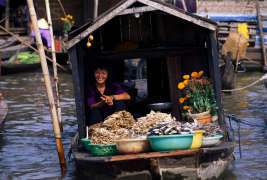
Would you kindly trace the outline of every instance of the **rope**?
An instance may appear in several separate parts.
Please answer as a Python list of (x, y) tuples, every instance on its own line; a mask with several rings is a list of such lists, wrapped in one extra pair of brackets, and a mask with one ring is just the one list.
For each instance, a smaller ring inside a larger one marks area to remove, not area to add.
[(264, 74), (262, 77), (250, 84), (246, 86), (239, 88), (227, 90), (220, 90), (223, 92), (230, 92), (243, 90), (253, 86), (258, 83), (262, 81), (267, 79), (267, 74)]
[(62, 0), (58, 0), (58, 2), (64, 15), (65, 16), (66, 16), (66, 12), (61, 1)]

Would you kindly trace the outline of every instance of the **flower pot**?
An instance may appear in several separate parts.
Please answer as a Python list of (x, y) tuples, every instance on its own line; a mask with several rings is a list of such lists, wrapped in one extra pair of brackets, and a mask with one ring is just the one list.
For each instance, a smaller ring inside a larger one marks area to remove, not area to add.
[(191, 114), (189, 111), (189, 114), (192, 118), (197, 120), (199, 123), (205, 125), (203, 124), (207, 124), (211, 123), (212, 117), (210, 113), (210, 111), (208, 111), (204, 112), (195, 114)]

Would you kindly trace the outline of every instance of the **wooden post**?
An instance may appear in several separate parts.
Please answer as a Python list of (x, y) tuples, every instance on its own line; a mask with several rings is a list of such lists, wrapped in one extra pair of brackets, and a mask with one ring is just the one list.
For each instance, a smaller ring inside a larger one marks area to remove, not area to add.
[(51, 15), (50, 9), (49, 0), (45, 0), (46, 9), (47, 17), (49, 28), (51, 39), (52, 58), (53, 62), (53, 71), (55, 86), (55, 91), (56, 105), (58, 118), (60, 126), (61, 131), (63, 131), (62, 121), (61, 114), (61, 110), (59, 98), (58, 81), (58, 77), (57, 68), (56, 63), (57, 65), (55, 50), (55, 44), (54, 40), (53, 29)]
[(261, 16), (260, 12), (260, 8), (259, 1), (257, 0), (256, 2), (257, 18), (258, 22), (258, 26), (260, 34), (260, 40), (262, 53), (263, 61), (263, 70), (266, 71), (267, 71), (267, 62), (266, 51), (264, 43), (264, 37), (263, 28)]
[(55, 137), (56, 141), (57, 150), (62, 172), (65, 172), (66, 168), (66, 163), (64, 153), (64, 151), (61, 138), (61, 133), (57, 116), (57, 113), (51, 84), (50, 77), (46, 60), (45, 55), (44, 47), (42, 41), (38, 25), (37, 24), (37, 19), (35, 10), (33, 2), (33, 0), (27, 0), (30, 16), (35, 33), (36, 43), (39, 51), (39, 55), (41, 60), (41, 63), (43, 74), (48, 97), (50, 110), (52, 119), (52, 123)]
[(94, 0), (94, 21), (98, 16), (98, 0)]
[(5, 21), (5, 28), (9, 30), (10, 26), (9, 21), (10, 14), (10, 10), (9, 6), (10, 8), (10, 4), (9, 0), (6, 0), (5, 13), (6, 18)]

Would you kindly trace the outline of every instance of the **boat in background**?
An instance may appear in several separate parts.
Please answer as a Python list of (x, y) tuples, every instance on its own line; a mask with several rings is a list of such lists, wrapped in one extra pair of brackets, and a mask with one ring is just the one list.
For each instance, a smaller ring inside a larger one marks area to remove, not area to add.
[(0, 95), (0, 127), (2, 127), (8, 111), (8, 107), (6, 101), (5, 101), (3, 96), (1, 92)]

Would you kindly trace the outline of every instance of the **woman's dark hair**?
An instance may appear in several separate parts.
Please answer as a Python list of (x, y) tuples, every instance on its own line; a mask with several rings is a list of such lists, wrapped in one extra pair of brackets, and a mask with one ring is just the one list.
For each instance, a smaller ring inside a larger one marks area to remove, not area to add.
[(104, 70), (108, 72), (109, 73), (110, 72), (108, 67), (106, 65), (100, 64), (102, 65), (97, 65), (94, 70), (94, 72), (99, 69), (102, 70)]

